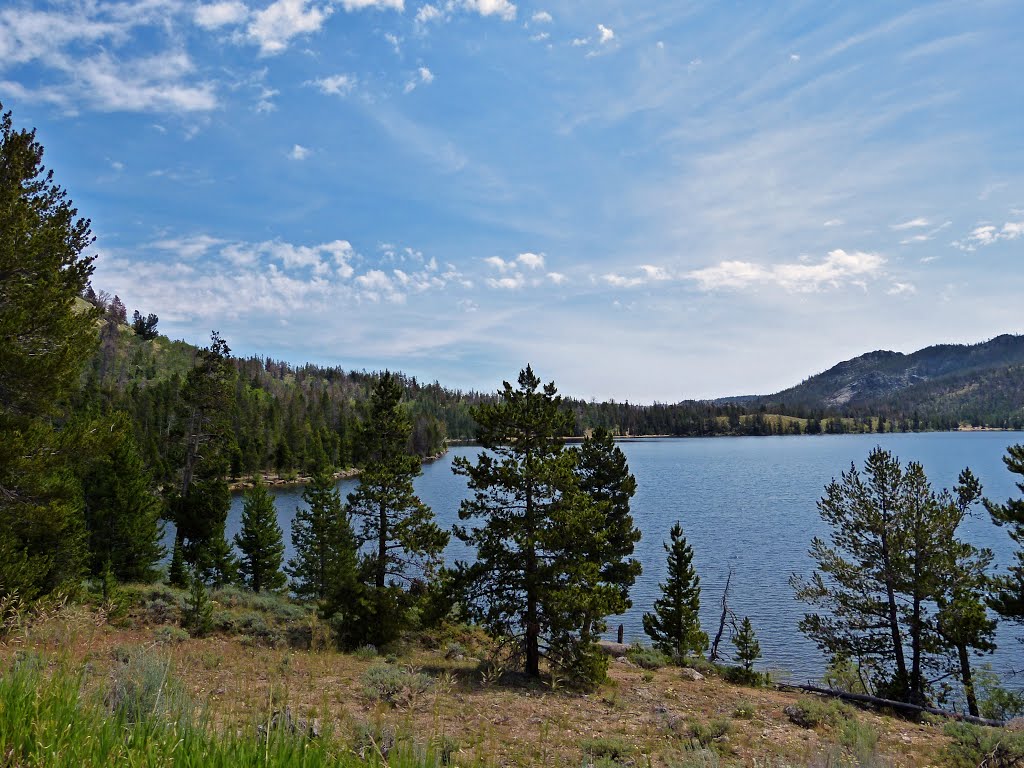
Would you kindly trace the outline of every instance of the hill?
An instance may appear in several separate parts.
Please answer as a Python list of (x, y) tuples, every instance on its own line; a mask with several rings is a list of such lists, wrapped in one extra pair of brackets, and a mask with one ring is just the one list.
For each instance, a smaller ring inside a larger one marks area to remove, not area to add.
[(868, 414), (895, 420), (907, 419), (913, 422), (911, 428), (955, 428), (960, 425), (1012, 428), (1024, 428), (1024, 336), (1005, 334), (982, 343), (970, 345), (934, 345), (910, 354), (888, 351), (874, 351), (843, 362), (792, 387), (772, 395), (739, 399), (747, 407), (765, 407), (797, 416), (809, 410), (852, 417)]

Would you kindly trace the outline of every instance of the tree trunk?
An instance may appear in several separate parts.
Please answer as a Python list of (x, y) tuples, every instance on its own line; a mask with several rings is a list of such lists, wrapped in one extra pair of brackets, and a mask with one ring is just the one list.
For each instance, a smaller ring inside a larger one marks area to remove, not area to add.
[(539, 629), (537, 597), (537, 561), (534, 537), (535, 532), (533, 491), (532, 483), (528, 482), (526, 487), (525, 502), (525, 519), (527, 534), (527, 542), (525, 554), (525, 589), (526, 593), (525, 640), (525, 673), (533, 677), (540, 677), (539, 664), (540, 659), (539, 646)]
[(385, 505), (382, 501), (379, 506), (378, 535), (378, 559), (375, 583), (378, 589), (383, 589), (385, 585), (386, 570), (387, 540), (387, 510)]
[(968, 707), (969, 715), (979, 718), (980, 714), (976, 694), (974, 687), (969, 655), (967, 645), (962, 643), (957, 645), (959, 660), (961, 671), (961, 679), (963, 684)]
[(709, 661), (714, 662), (718, 660), (718, 649), (723, 636), (727, 618), (729, 612), (728, 605), (728, 597), (733, 571), (730, 567), (721, 602), (722, 608), (719, 626), (710, 651), (709, 657)]
[(882, 558), (885, 571), (885, 582), (888, 610), (888, 618), (894, 647), (894, 651), (900, 683), (904, 688), (904, 695), (908, 679), (906, 663), (898, 619), (898, 611), (893, 584), (893, 579), (888, 547), (888, 541), (887, 537), (883, 532), (882, 537)]

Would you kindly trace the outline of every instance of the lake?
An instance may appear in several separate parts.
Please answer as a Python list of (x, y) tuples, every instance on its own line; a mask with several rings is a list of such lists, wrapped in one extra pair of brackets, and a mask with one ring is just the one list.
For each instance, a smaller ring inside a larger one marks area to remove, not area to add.
[[(717, 628), (720, 597), (730, 568), (734, 573), (729, 603), (739, 619), (750, 616), (764, 655), (758, 666), (791, 680), (820, 679), (826, 663), (820, 653), (796, 628), (805, 607), (795, 600), (788, 582), (792, 573), (808, 574), (813, 566), (806, 552), (813, 536), (827, 537), (829, 530), (820, 520), (816, 506), (826, 484), (855, 462), (861, 467), (870, 450), (878, 444), (898, 455), (902, 462), (920, 461), (935, 488), (952, 487), (962, 467), (969, 466), (982, 482), (986, 496), (1001, 501), (1017, 494), (1014, 478), (1001, 461), (1008, 445), (1024, 441), (1021, 433), (969, 432), (945, 433), (648, 439), (619, 442), (639, 486), (631, 508), (643, 536), (634, 553), (645, 569), (631, 592), (633, 608), (622, 616), (608, 619), (611, 630), (623, 622), (626, 640), (645, 640), (640, 619), (659, 594), (658, 582), (664, 577), (665, 555), (661, 545), (674, 521), (680, 521), (694, 550), (695, 565), (702, 582), (702, 624), (712, 638)], [(479, 447), (453, 447), (442, 459), (426, 465), (415, 486), (422, 500), (431, 506), (440, 524), (449, 528), (458, 521), (458, 504), (467, 494), (465, 480), (450, 471), (454, 456), (476, 456)], [(974, 544), (993, 548), (999, 569), (1011, 563), (1013, 546), (1005, 530), (994, 527), (981, 509), (962, 526), (962, 535)], [(989, 660), (1002, 675), (1024, 666), (1024, 648), (1014, 640), (1024, 629), (1004, 623), (997, 637), (1000, 648)], [(290, 556), (290, 523), (301, 500), (301, 488), (275, 489), (274, 493)], [(235, 495), (227, 526), (229, 538), (239, 529), (242, 496)], [(445, 553), (449, 561), (471, 555), (455, 540)], [(358, 485), (358, 479), (339, 482), (343, 497)]]

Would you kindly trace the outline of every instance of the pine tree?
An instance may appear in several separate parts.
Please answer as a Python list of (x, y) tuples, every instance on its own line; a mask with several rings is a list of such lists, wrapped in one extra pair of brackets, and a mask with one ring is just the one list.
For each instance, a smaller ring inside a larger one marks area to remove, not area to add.
[(93, 270), (93, 257), (82, 254), (93, 242), (89, 220), (77, 218), (78, 212), (42, 163), (43, 150), (32, 131), (14, 129), (10, 112), (3, 113), (0, 105), (0, 358), (0, 595), (16, 591), (26, 599), (75, 583), (87, 565), (86, 536), (80, 490), (72, 468), (86, 430), (69, 429), (60, 424), (61, 405), (77, 386), (82, 367), (97, 344), (95, 325), (99, 312), (75, 305)]
[(225, 525), (231, 501), (227, 478), (233, 437), (230, 417), (235, 374), (229, 358), (230, 348), (218, 334), (213, 332), (210, 347), (199, 351), (197, 363), (188, 373), (182, 387), (175, 420), (179, 443), (179, 484), (170, 501), (170, 515), (176, 527), (176, 544), (180, 546), (187, 562), (224, 583), (230, 580), (233, 565), (225, 535)]
[(114, 576), (121, 582), (150, 581), (157, 577), (156, 566), (167, 552), (161, 544), (163, 528), (160, 518), (164, 508), (153, 489), (152, 480), (141, 459), (128, 423), (120, 417), (110, 426), (118, 430), (113, 436), (114, 444), (109, 450), (93, 450), (81, 469), (86, 525), (88, 530), (92, 573), (97, 576), (108, 564)]
[(699, 614), (700, 600), (700, 580), (692, 564), (693, 552), (684, 535), (681, 525), (677, 522), (670, 531), (671, 543), (663, 543), (667, 556), (667, 569), (665, 582), (659, 585), (663, 596), (654, 602), (654, 612), (644, 614), (643, 619), (644, 632), (651, 638), (654, 647), (674, 658), (683, 658), (688, 655), (702, 653), (708, 645), (708, 637), (700, 628)]
[(235, 535), (234, 542), (242, 554), (239, 570), (244, 583), (255, 592), (266, 590), (273, 591), (285, 587), (286, 579), (281, 569), (285, 550), (282, 531), (278, 523), (274, 501), (262, 479), (257, 475), (253, 486), (244, 493), (240, 533)]
[(175, 542), (172, 548), (172, 555), (168, 570), (168, 575), (167, 580), (170, 585), (176, 587), (183, 588), (187, 586), (188, 575), (186, 566), (180, 544)]
[(301, 495), (308, 508), (298, 508), (292, 523), (292, 542), (295, 555), (288, 563), (287, 571), (291, 578), (291, 588), (299, 598), (323, 601), (330, 595), (332, 586), (346, 579), (349, 569), (355, 567), (356, 545), (349, 518), (344, 512), (334, 478), (325, 470), (314, 475)]
[[(628, 592), (642, 571), (640, 561), (629, 557), (633, 554), (635, 544), (641, 539), (641, 531), (635, 526), (630, 509), (630, 501), (636, 491), (636, 480), (630, 472), (624, 453), (615, 444), (612, 434), (604, 428), (597, 428), (585, 439), (576, 451), (576, 473), (580, 490), (589, 496), (592, 501), (601, 506), (604, 514), (601, 537), (594, 537), (595, 551), (587, 553), (589, 558), (601, 563), (600, 570), (601, 582), (616, 589), (621, 603), (613, 609), (613, 613), (623, 613), (632, 606)], [(594, 627), (596, 633), (601, 627)]]
[(761, 649), (751, 624), (749, 617), (744, 617), (739, 630), (731, 640), (736, 648), (735, 658), (741, 664), (746, 672), (750, 672), (755, 661), (761, 657)]
[(497, 402), (483, 404), (471, 410), (478, 427), (477, 439), (484, 449), (474, 465), (464, 458), (455, 458), (453, 471), (467, 477), (472, 496), (461, 503), (460, 519), (479, 521), (475, 527), (457, 527), (456, 536), (476, 549), (476, 562), (472, 565), (460, 564), (460, 577), (469, 586), (468, 601), (471, 612), (493, 635), (515, 639), (521, 644), (526, 674), (538, 677), (542, 654), (554, 666), (581, 680), (600, 680), (605, 672), (606, 658), (602, 658), (590, 634), (595, 617), (605, 617), (622, 601), (620, 589), (602, 582), (601, 572), (605, 564), (589, 554), (600, 550), (594, 539), (601, 536), (607, 510), (579, 488), (574, 452), (565, 451), (563, 436), (572, 433), (572, 415), (564, 409), (553, 382), (543, 387), (529, 365), (520, 373), (517, 388), (505, 381)]
[[(1024, 496), (1020, 498), (1012, 498), (1001, 504), (985, 498), (984, 504), (995, 524), (1007, 527), (1009, 535), (1018, 547), (1014, 554), (1015, 565), (1011, 566), (1008, 573), (995, 579), (996, 593), (992, 601), (992, 608), (1002, 616), (1020, 624), (1024, 624)], [(1015, 484), (1024, 495), (1024, 444), (1017, 444), (1008, 448), (1007, 455), (1002, 459), (1010, 472), (1023, 478)]]
[(412, 480), (421, 474), (420, 460), (406, 451), (412, 426), (401, 405), (402, 389), (395, 376), (387, 371), (379, 379), (371, 395), (369, 416), (360, 431), (367, 461), (360, 475), (360, 485), (348, 498), (348, 508), (354, 519), (361, 520), (360, 542), (371, 546), (366, 568), (372, 575), (372, 587), (384, 589), (389, 578), (406, 584), (413, 578), (429, 578), (440, 562), (440, 556), (449, 539), (449, 534), (439, 528), (430, 509), (415, 493)]
[(855, 466), (830, 483), (818, 505), (823, 519), (832, 526), (831, 543), (815, 538), (809, 551), (818, 568), (809, 581), (793, 578), (798, 599), (823, 610), (819, 613), (807, 613), (799, 628), (833, 658), (848, 658), (871, 663), (878, 671), (873, 682), (880, 695), (916, 704), (927, 701), (926, 667), (937, 662), (935, 653), (945, 653), (949, 646), (940, 633), (936, 607), (942, 600), (950, 600), (948, 575), (954, 567), (958, 548), (957, 529), (978, 493), (973, 476), (966, 470), (953, 493), (933, 491), (921, 465), (912, 461), (903, 469), (898, 458), (878, 447), (868, 455), (863, 476)]
[(182, 626), (195, 636), (200, 637), (209, 633), (213, 627), (213, 606), (205, 584), (200, 574), (195, 570), (187, 572), (187, 583), (189, 590), (182, 616)]

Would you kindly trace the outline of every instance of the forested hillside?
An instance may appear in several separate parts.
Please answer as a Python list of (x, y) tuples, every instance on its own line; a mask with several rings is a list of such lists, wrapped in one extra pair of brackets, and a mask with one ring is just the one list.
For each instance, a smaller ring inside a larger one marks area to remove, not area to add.
[(1024, 336), (1004, 334), (986, 342), (972, 345), (935, 345), (907, 355), (889, 351), (875, 351), (844, 362), (793, 387), (773, 395), (743, 399), (743, 404), (796, 415), (814, 411), (851, 417), (880, 416), (895, 422), (910, 420), (910, 429), (949, 429), (964, 425), (1024, 429)]

